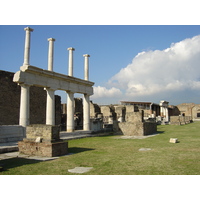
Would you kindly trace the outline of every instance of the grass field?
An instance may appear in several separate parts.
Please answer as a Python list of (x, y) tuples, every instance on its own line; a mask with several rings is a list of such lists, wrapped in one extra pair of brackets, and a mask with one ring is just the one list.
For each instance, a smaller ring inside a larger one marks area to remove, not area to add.
[[(119, 139), (119, 136), (109, 136), (86, 138), (75, 140), (69, 140), (69, 151), (71, 154), (67, 156), (63, 156), (57, 159), (49, 161), (42, 161), (30, 160), (22, 158), (14, 158), (0, 161), (0, 165), (3, 162), (5, 171), (0, 172), (0, 175), (65, 175), (74, 174), (68, 172), (68, 170), (77, 167), (94, 167), (91, 171), (83, 174), (90, 175), (200, 175), (200, 122), (195, 122), (190, 124), (181, 126), (171, 125), (158, 126), (158, 135), (144, 139)], [(169, 142), (169, 138), (177, 138), (180, 142), (174, 144)], [(140, 148), (149, 148), (152, 150), (146, 151), (139, 151)]]

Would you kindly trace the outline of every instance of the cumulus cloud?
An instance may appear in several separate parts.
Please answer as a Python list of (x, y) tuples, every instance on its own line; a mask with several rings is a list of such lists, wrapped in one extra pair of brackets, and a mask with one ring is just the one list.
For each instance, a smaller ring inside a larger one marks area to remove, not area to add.
[(93, 97), (92, 95), (93, 99), (102, 98), (107, 98), (120, 97), (122, 94), (122, 92), (118, 89), (114, 87), (113, 87), (109, 89), (108, 89), (104, 87), (98, 86), (99, 87), (94, 87), (94, 93)]
[(96, 87), (94, 91), (97, 92), (96, 97), (112, 97), (116, 94), (122, 100), (141, 100), (147, 97), (151, 102), (156, 97), (159, 99), (167, 98), (169, 96), (175, 93), (178, 95), (178, 93), (192, 91), (200, 91), (200, 35), (191, 38), (189, 38), (177, 43), (173, 43), (169, 48), (163, 50), (147, 51), (141, 52), (133, 58), (132, 63), (123, 68), (108, 81), (108, 85), (111, 89), (102, 88), (101, 86)]

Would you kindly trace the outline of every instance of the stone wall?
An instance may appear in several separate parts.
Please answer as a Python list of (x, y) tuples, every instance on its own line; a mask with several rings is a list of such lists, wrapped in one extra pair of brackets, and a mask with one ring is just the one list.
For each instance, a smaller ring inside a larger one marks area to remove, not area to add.
[[(0, 70), (0, 125), (18, 125), (19, 123), (20, 98), (21, 91), (21, 87), (15, 83), (14, 84), (13, 79), (14, 73), (9, 72)], [(30, 87), (30, 124), (45, 124), (46, 122), (46, 92), (44, 88), (38, 87), (32, 87), (34, 86)], [(61, 123), (61, 99), (59, 96), (55, 95), (56, 115), (56, 123), (57, 125)]]
[(125, 122), (122, 122), (118, 123), (119, 129), (123, 135), (132, 136), (140, 136), (149, 135), (157, 132), (157, 126), (155, 122), (144, 122), (143, 118), (144, 116), (144, 112), (142, 111), (138, 111), (140, 112), (130, 112), (126, 113)]
[(60, 130), (59, 126), (45, 125), (40, 124), (36, 124), (34, 125), (30, 125), (26, 127), (26, 138), (23, 139), (23, 141), (18, 142), (19, 152), (25, 154), (29, 155), (42, 156), (52, 157), (57, 156), (66, 155), (68, 152), (68, 143), (60, 139), (60, 135), (59, 130)]
[(93, 118), (98, 117), (98, 114), (102, 113), (101, 112), (101, 111), (100, 107), (96, 104), (94, 104), (91, 100), (90, 102), (90, 117)]
[(192, 117), (190, 116), (171, 116), (170, 119), (170, 124), (173, 125), (182, 125), (187, 124), (192, 122)]
[(18, 125), (19, 123), (19, 117), (20, 99), (20, 86), (13, 82), (13, 79), (14, 73), (3, 71), (0, 70), (0, 125)]

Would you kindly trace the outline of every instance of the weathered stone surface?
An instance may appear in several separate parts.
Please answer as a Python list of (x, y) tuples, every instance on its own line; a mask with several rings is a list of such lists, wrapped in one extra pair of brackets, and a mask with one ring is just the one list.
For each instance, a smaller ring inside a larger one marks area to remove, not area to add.
[(172, 143), (178, 143), (178, 141), (179, 143), (178, 138), (170, 138), (169, 142)]
[(26, 131), (26, 138), (29, 139), (34, 139), (34, 141), (37, 137), (41, 137), (44, 141), (58, 141), (60, 139), (59, 132), (59, 126), (46, 125), (40, 124), (34, 124), (27, 126)]
[(173, 125), (182, 125), (186, 124), (191, 123), (192, 119), (192, 117), (190, 116), (171, 116), (170, 119), (170, 124)]
[(94, 168), (92, 167), (76, 167), (73, 169), (69, 169), (68, 172), (75, 173), (82, 173), (80, 174), (85, 173), (91, 170), (92, 169)]
[(28, 141), (24, 140), (26, 141), (22, 141), (18, 142), (19, 152), (24, 154), (37, 156), (52, 157), (58, 156), (65, 155), (68, 153), (68, 142), (64, 142), (48, 143), (39, 143)]
[(126, 122), (124, 122), (118, 123), (119, 128), (123, 134), (123, 135), (130, 136), (134, 136), (132, 135), (139, 136), (149, 135), (157, 132), (157, 126), (155, 122), (144, 122), (143, 119), (143, 112), (134, 112), (130, 113), (126, 113)]
[(152, 149), (150, 148), (140, 148), (139, 151), (150, 151)]

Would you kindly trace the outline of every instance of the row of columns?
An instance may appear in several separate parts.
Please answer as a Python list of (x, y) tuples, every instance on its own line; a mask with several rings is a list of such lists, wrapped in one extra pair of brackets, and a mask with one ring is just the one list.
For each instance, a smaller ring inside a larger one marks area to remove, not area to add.
[(168, 122), (169, 120), (168, 105), (169, 102), (163, 100), (161, 101), (160, 102), (160, 113), (161, 117), (164, 117), (166, 119), (164, 120)]
[(166, 107), (161, 106), (160, 108), (160, 112), (161, 116), (163, 116), (165, 119), (165, 121), (169, 121), (169, 119), (168, 108)]
[[(20, 112), (20, 114), (19, 125), (25, 126), (29, 125), (29, 115), (30, 117), (29, 108), (30, 97), (29, 94), (30, 86), (25, 84), (20, 84), (21, 88)], [(45, 89), (47, 93), (46, 114), (46, 124), (51, 125), (55, 125), (55, 94), (54, 96), (55, 89), (49, 88), (45, 88)], [(73, 132), (74, 130), (74, 93), (71, 91), (66, 91), (67, 93), (67, 132)], [(83, 120), (84, 118), (83, 126), (83, 130), (90, 130), (90, 103), (89, 96), (88, 94), (84, 94), (83, 103)], [(26, 31), (25, 44), (24, 57), (24, 61), (23, 65), (29, 65), (30, 51), (30, 33), (34, 30), (28, 27), (24, 29)], [(53, 61), (54, 47), (54, 43), (55, 39), (53, 38), (49, 38), (48, 41), (49, 41), (48, 60), (48, 69), (49, 71), (53, 71)], [(71, 47), (67, 49), (69, 52), (68, 74), (69, 76), (73, 76), (73, 54), (74, 48)], [(89, 79), (89, 59), (90, 55), (86, 54), (82, 56), (86, 57), (85, 58), (84, 64), (85, 72), (84, 79), (88, 81)]]

